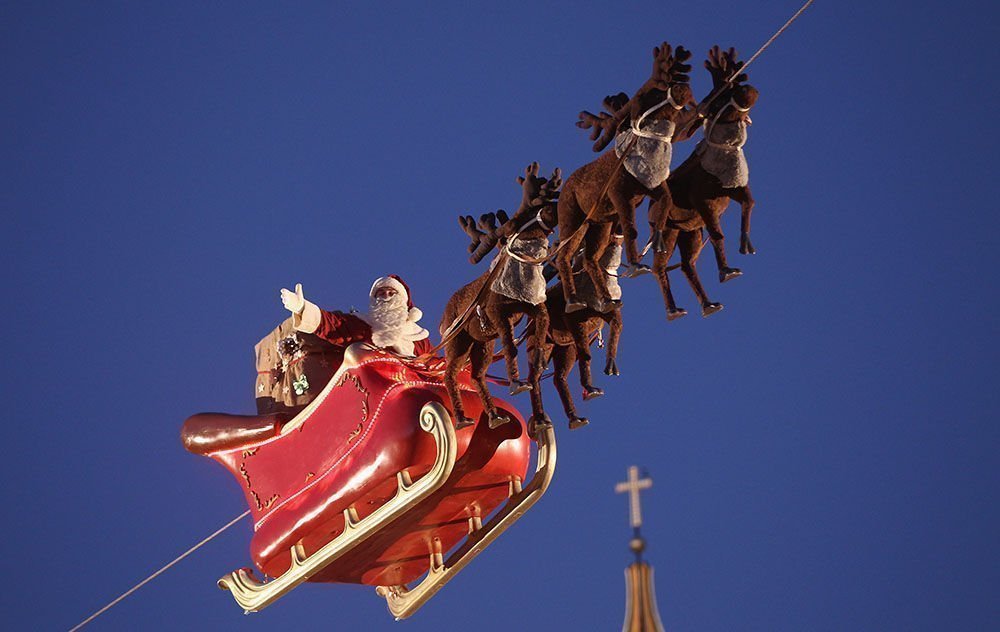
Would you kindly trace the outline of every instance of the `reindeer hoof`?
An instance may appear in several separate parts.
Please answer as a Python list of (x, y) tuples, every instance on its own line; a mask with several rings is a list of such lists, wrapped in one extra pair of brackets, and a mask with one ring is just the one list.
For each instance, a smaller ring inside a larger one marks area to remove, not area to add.
[(459, 416), (456, 420), (455, 425), (456, 431), (474, 425), (475, 421), (472, 419), (464, 416)]
[(488, 424), (491, 429), (493, 429), (510, 422), (511, 418), (498, 412), (493, 412), (488, 415)]
[(730, 280), (740, 276), (743, 274), (741, 270), (737, 268), (724, 268), (719, 272), (719, 277), (720, 283), (724, 283)]
[(530, 438), (535, 439), (539, 431), (543, 431), (552, 428), (552, 424), (551, 419), (544, 413), (540, 415), (533, 415), (529, 418), (528, 425), (528, 433)]
[(518, 380), (512, 380), (511, 382), (509, 392), (511, 396), (516, 395), (532, 390), (532, 384)]
[(586, 401), (600, 397), (604, 395), (604, 391), (599, 388), (591, 386), (592, 387), (585, 387), (583, 391), (583, 399)]
[(620, 276), (627, 278), (634, 278), (647, 273), (651, 272), (650, 266), (639, 263), (637, 264), (629, 264), (625, 269)]
[(604, 371), (605, 374), (611, 376), (619, 376), (620, 374), (614, 359), (609, 359), (606, 364)]
[(573, 430), (584, 427), (589, 424), (589, 420), (587, 418), (577, 417), (572, 417), (569, 422), (569, 429)]
[(720, 303), (709, 303), (702, 307), (702, 316), (707, 317), (713, 314), (722, 310), (724, 306)]
[(679, 309), (667, 310), (667, 320), (670, 321), (676, 320), (685, 316), (688, 314), (687, 310), (678, 308)]
[(741, 241), (739, 252), (745, 255), (752, 255), (756, 254), (756, 250), (753, 246), (749, 238), (750, 237), (744, 237)]

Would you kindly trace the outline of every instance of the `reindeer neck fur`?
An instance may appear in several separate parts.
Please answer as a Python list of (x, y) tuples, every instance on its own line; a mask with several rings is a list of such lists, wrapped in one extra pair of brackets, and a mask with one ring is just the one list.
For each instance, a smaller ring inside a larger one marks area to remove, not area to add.
[(747, 139), (748, 114), (750, 107), (742, 107), (731, 97), (719, 112), (705, 123), (704, 138), (696, 149), (702, 169), (718, 180), (722, 188), (735, 188), (744, 187), (748, 184), (749, 174), (748, 165), (742, 148)]
[(645, 188), (651, 190), (658, 188), (669, 177), (672, 154), (672, 143), (676, 128), (675, 119), (679, 111), (669, 104), (652, 111), (647, 109), (615, 137), (615, 152), (618, 157), (624, 156), (623, 167), (630, 174)]

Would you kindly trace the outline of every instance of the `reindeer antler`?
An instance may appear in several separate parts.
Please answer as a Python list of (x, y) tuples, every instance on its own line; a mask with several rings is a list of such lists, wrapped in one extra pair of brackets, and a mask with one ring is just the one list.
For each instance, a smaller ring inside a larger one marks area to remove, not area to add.
[(724, 51), (717, 45), (708, 51), (708, 58), (705, 62), (705, 66), (711, 75), (713, 82), (713, 90), (721, 90), (727, 83), (733, 86), (748, 80), (748, 74), (739, 72), (745, 63), (736, 59), (738, 55), (736, 49), (732, 47)]
[(478, 223), (471, 215), (459, 216), (459, 224), (469, 237), (471, 241), (468, 249), (470, 253), (470, 262), (475, 264), (482, 260), (496, 245), (500, 239), (499, 228), (508, 222), (510, 218), (502, 208), (493, 213), (487, 213), (480, 216)]
[(559, 189), (562, 183), (561, 172), (559, 168), (554, 169), (549, 178), (538, 177), (540, 166), (536, 161), (525, 167), (525, 176), (520, 176), (515, 180), (522, 188), (522, 199), (519, 207), (515, 213), (511, 216), (510, 221), (502, 226), (499, 231), (502, 237), (508, 237), (516, 231), (520, 229), (547, 206), (556, 204), (559, 196)]
[(536, 209), (553, 203), (557, 200), (561, 183), (561, 170), (556, 167), (549, 179), (538, 177), (540, 166), (536, 161), (525, 167), (525, 175), (517, 177), (516, 182), (522, 186), (522, 198), (520, 207), (514, 215), (515, 219), (525, 209)]
[(493, 250), (500, 239), (508, 237), (526, 224), (533, 215), (546, 207), (557, 203), (560, 188), (562, 184), (562, 177), (560, 168), (555, 168), (549, 178), (539, 177), (540, 166), (536, 161), (525, 167), (524, 175), (517, 178), (517, 182), (522, 188), (522, 198), (518, 210), (510, 217), (503, 209), (481, 215), (476, 222), (472, 216), (459, 216), (459, 224), (471, 240), (469, 249), (471, 253), (470, 260), (473, 264), (477, 263)]
[(628, 94), (622, 92), (605, 97), (603, 103), (604, 111), (596, 115), (586, 111), (579, 112), (579, 121), (575, 124), (582, 129), (591, 129), (589, 136), (591, 141), (596, 141), (592, 147), (595, 152), (601, 152), (613, 139), (619, 125), (624, 116), (619, 117), (619, 113), (625, 114), (624, 109), (629, 101)]
[[(692, 53), (682, 46), (678, 46), (671, 54), (670, 46), (664, 41), (665, 51), (661, 50), (658, 54), (661, 56), (660, 65), (660, 74), (666, 77), (666, 82), (656, 86), (657, 89), (664, 90), (675, 84), (689, 83), (692, 66), (686, 62), (691, 59)], [(654, 54), (657, 54), (657, 49), (654, 49)]]
[(462, 229), (469, 237), (471, 241), (467, 249), (470, 253), (474, 252), (479, 245), (486, 234), (477, 228), (475, 221), (471, 215), (463, 216), (461, 215), (457, 218)]

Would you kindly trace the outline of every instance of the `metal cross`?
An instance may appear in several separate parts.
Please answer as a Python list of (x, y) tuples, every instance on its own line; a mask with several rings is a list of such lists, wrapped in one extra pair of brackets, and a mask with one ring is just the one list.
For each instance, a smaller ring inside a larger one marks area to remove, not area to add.
[(617, 483), (615, 489), (616, 493), (628, 493), (630, 502), (630, 511), (631, 525), (634, 529), (638, 529), (642, 523), (641, 509), (640, 504), (639, 491), (643, 489), (649, 489), (652, 485), (652, 479), (648, 477), (641, 479), (639, 477), (639, 468), (635, 466), (630, 466), (628, 472), (628, 481)]

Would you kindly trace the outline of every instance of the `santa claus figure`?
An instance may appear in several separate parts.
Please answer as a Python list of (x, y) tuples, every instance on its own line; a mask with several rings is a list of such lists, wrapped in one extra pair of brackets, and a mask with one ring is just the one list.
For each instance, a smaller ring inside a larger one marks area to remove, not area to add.
[(355, 314), (324, 310), (304, 298), (301, 284), (296, 284), (294, 292), (287, 289), (281, 289), (281, 299), (285, 308), (292, 312), (293, 325), (296, 330), (312, 334), (338, 347), (344, 347), (357, 342), (364, 342), (406, 357), (413, 357), (429, 353), (432, 349), (429, 339), (429, 332), (418, 324), (423, 312), (413, 304), (408, 286), (395, 274), (376, 279), (370, 291), (368, 314)]

